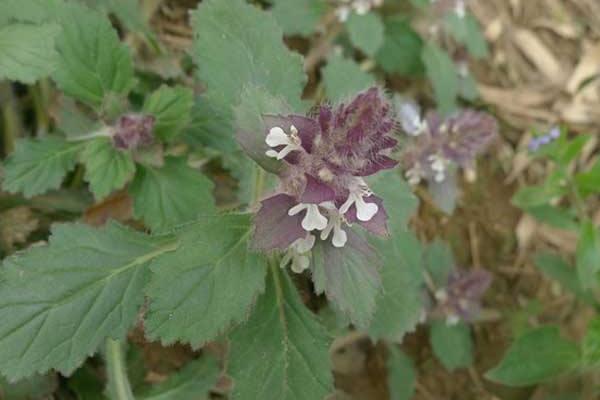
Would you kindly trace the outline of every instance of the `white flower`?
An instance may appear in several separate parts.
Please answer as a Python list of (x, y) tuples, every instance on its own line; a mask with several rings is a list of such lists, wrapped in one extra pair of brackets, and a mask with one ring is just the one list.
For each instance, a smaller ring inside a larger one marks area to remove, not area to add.
[(432, 155), (428, 157), (428, 160), (431, 164), (431, 168), (434, 173), (434, 181), (440, 183), (445, 179), (447, 166), (449, 162), (446, 159), (439, 155)]
[(315, 204), (303, 203), (299, 203), (293, 207), (288, 211), (288, 215), (293, 216), (306, 209), (306, 214), (301, 223), (303, 229), (307, 231), (318, 230), (323, 230), (327, 225), (327, 218), (322, 215), (319, 210), (319, 205)]
[(291, 125), (289, 135), (280, 127), (274, 127), (270, 129), (269, 133), (266, 137), (265, 141), (269, 147), (285, 146), (279, 151), (271, 149), (266, 152), (267, 156), (280, 160), (286, 157), (290, 152), (301, 149), (301, 141), (299, 137), (297, 128), (293, 125)]
[(406, 170), (405, 176), (408, 181), (408, 183), (414, 186), (414, 185), (418, 185), (421, 181), (422, 177), (424, 176), (424, 172), (420, 166), (420, 164), (416, 164), (415, 166), (407, 171)]
[(466, 6), (464, 0), (457, 0), (456, 4), (455, 5), (454, 11), (459, 18), (464, 18), (466, 15)]
[(327, 225), (322, 231), (320, 236), (321, 240), (326, 240), (329, 236), (332, 231), (333, 231), (332, 243), (334, 247), (342, 248), (346, 244), (347, 240), (347, 236), (346, 232), (342, 228), (342, 222), (345, 222), (343, 215), (339, 213), (339, 212), (332, 203), (332, 207), (326, 207), (329, 217)]
[(356, 178), (349, 188), (350, 192), (346, 202), (340, 207), (339, 212), (344, 215), (354, 203), (355, 203), (357, 219), (364, 222), (371, 220), (376, 215), (379, 209), (376, 203), (366, 203), (362, 197), (368, 197), (372, 195), (372, 193), (362, 178)]
[(418, 136), (427, 129), (427, 124), (426, 120), (422, 119), (420, 114), (421, 114), (420, 108), (414, 102), (408, 101), (400, 104), (399, 111), (400, 120), (403, 130), (409, 135), (414, 136)]
[(298, 239), (291, 244), (286, 254), (281, 261), (280, 267), (283, 268), (291, 261), (291, 270), (296, 273), (301, 273), (309, 267), (310, 263), (310, 258), (308, 254), (313, 247), (316, 239), (314, 235), (309, 234), (307, 237)]
[(338, 19), (342, 23), (347, 21), (351, 12), (351, 11), (350, 7), (344, 5), (337, 8), (335, 12)]

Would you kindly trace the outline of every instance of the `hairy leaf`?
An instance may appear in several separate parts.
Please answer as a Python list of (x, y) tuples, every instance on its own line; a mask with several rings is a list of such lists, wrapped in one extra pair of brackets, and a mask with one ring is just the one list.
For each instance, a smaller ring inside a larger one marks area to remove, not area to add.
[(31, 197), (45, 192), (49, 190), (59, 188), (65, 176), (75, 165), (77, 161), (77, 154), (82, 147), (81, 143), (68, 142), (59, 137), (49, 136), (39, 140), (25, 139), (18, 141), (15, 151), (9, 156), (5, 163), (3, 189), (13, 193), (22, 192), (25, 197)]
[(130, 153), (115, 149), (109, 138), (100, 138), (88, 142), (81, 154), (81, 159), (86, 168), (85, 176), (85, 180), (90, 183), (90, 188), (96, 199), (102, 199), (116, 190), (123, 188), (128, 181), (132, 178), (135, 172), (135, 164)]
[(260, 297), (253, 313), (249, 320), (230, 335), (230, 358), (228, 372), (234, 379), (233, 399), (322, 400), (333, 388), (328, 351), (329, 339), (324, 328), (320, 325), (315, 317), (304, 305), (291, 281), (287, 275), (276, 270), (268, 276), (266, 292)]
[(374, 13), (368, 13), (364, 15), (359, 15), (355, 13), (351, 13), (346, 23), (346, 28), (348, 31), (351, 42), (357, 48), (372, 57), (377, 52), (384, 42), (384, 26), (380, 17)]
[(153, 132), (163, 140), (170, 140), (177, 136), (187, 125), (190, 121), (192, 105), (194, 104), (193, 93), (191, 89), (179, 86), (177, 87), (170, 87), (163, 85), (156, 91), (149, 96), (144, 104), (143, 111), (155, 116), (156, 120)]
[(203, 217), (197, 222), (185, 227), (179, 235), (180, 246), (175, 252), (163, 255), (152, 263), (152, 279), (148, 289), (148, 295), (151, 299), (149, 311), (145, 325), (148, 335), (152, 338), (160, 338), (164, 344), (172, 343), (178, 340), (190, 343), (196, 347), (216, 338), (233, 324), (243, 321), (247, 315), (258, 294), (264, 290), (265, 260), (261, 255), (250, 252), (248, 246), (251, 229), (251, 219), (249, 215), (226, 215), (213, 217)]
[(5, 260), (0, 273), (0, 372), (11, 379), (18, 379), (38, 372), (42, 373), (52, 368), (68, 375), (82, 363), (85, 358), (94, 352), (106, 337), (122, 338), (133, 323), (144, 297), (143, 289), (148, 277), (147, 263), (160, 253), (171, 250), (173, 245), (153, 239), (114, 223), (100, 229), (96, 229), (80, 224), (54, 225), (48, 246), (35, 247)]
[(47, 24), (35, 25), (15, 23), (0, 28), (0, 79), (14, 80), (30, 84), (39, 79), (49, 75), (53, 72), (57, 64), (57, 53), (54, 46), (54, 39), (60, 31), (60, 27), (55, 24)]
[(323, 0), (274, 0), (273, 4), (272, 12), (275, 18), (283, 30), (285, 34), (290, 35), (298, 34), (307, 36), (315, 31), (321, 19), (327, 11), (327, 3)]
[(162, 167), (140, 166), (134, 179), (128, 190), (133, 198), (134, 214), (136, 218), (140, 218), (154, 231), (162, 230), (186, 222), (193, 220), (200, 215), (210, 215), (215, 213), (215, 206), (212, 194), (213, 183), (201, 173), (188, 166), (186, 160), (182, 158), (167, 157)]
[(335, 102), (336, 101), (344, 100), (345, 98), (374, 85), (375, 81), (374, 77), (366, 72), (362, 71), (358, 65), (352, 60), (344, 58), (340, 56), (333, 56), (323, 70), (323, 80), (328, 99)]

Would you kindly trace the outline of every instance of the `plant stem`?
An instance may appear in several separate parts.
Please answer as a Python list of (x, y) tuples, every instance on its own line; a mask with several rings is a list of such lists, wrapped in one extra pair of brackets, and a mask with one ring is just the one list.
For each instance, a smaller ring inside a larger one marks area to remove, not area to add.
[(106, 365), (108, 380), (108, 394), (112, 400), (135, 400), (127, 374), (126, 369), (123, 352), (123, 347), (120, 341), (109, 338), (106, 341), (106, 347), (105, 351)]
[(266, 172), (262, 168), (257, 165), (253, 165), (253, 182), (251, 196), (251, 202), (250, 206), (253, 207), (258, 203), (261, 197), (264, 190), (264, 185), (266, 176)]
[(14, 149), (16, 139), (21, 135), (22, 129), (20, 119), (11, 84), (8, 82), (0, 83), (0, 94), (1, 114), (3, 118), (3, 142), (5, 155), (11, 153)]
[(35, 85), (30, 88), (33, 99), (37, 125), (37, 136), (45, 136), (48, 132), (49, 128), (48, 107), (49, 85), (47, 79), (42, 79)]

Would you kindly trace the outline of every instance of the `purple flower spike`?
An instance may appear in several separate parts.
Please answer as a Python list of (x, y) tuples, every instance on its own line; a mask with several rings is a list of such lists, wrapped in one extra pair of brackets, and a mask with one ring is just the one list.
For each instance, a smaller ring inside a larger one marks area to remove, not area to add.
[(116, 148), (124, 150), (132, 150), (141, 147), (147, 146), (153, 143), (153, 130), (155, 119), (153, 115), (135, 114), (127, 114), (120, 117), (117, 121), (114, 127), (113, 144)]
[(466, 270), (456, 269), (449, 275), (447, 286), (439, 290), (434, 294), (438, 303), (438, 310), (445, 315), (449, 323), (455, 323), (461, 320), (469, 322), (474, 320), (479, 314), (481, 307), (481, 301), (484, 294), (492, 283), (492, 275), (484, 269), (476, 269)]
[(315, 178), (311, 176), (306, 174), (306, 185), (304, 191), (299, 199), (303, 203), (318, 204), (323, 203), (329, 201), (333, 201), (335, 198), (335, 192), (332, 188)]

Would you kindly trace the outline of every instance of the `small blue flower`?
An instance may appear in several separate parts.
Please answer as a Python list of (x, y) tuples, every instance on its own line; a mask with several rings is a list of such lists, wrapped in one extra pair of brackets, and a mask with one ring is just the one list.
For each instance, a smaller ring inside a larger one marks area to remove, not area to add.
[(554, 125), (546, 134), (532, 138), (529, 143), (528, 147), (531, 152), (536, 152), (542, 147), (547, 145), (552, 142), (558, 139), (561, 135), (560, 128)]

